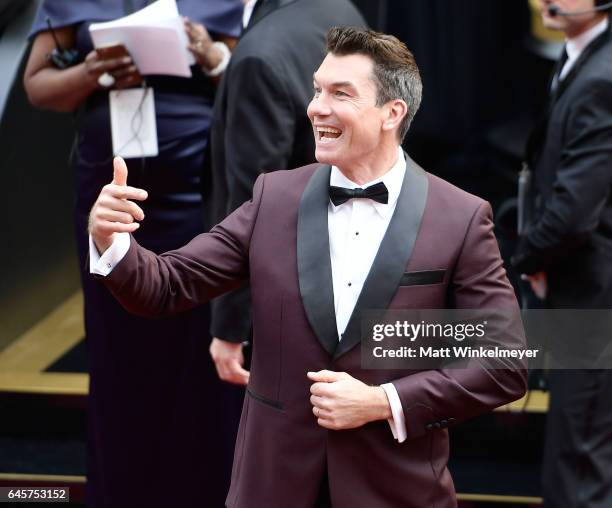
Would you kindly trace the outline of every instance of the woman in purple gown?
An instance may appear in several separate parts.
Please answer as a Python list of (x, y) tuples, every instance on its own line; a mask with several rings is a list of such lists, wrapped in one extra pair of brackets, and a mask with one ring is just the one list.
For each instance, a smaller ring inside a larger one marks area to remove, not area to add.
[[(103, 70), (110, 70), (115, 77), (115, 86), (124, 87), (137, 83), (132, 63), (98, 61), (88, 30), (90, 23), (115, 19), (146, 6), (147, 0), (44, 0), (32, 30), (33, 47), (23, 83), (33, 104), (58, 111), (76, 111), (78, 136), (75, 145), (76, 206), (75, 223), (84, 291), (86, 340), (89, 354), (90, 392), (88, 403), (88, 423), (87, 498), (90, 507), (222, 507), (228, 486), (241, 394), (238, 389), (220, 382), (208, 354), (209, 309), (205, 306), (169, 319), (151, 321), (128, 315), (88, 272), (87, 215), (102, 186), (112, 181), (112, 150), (108, 91), (96, 82)], [(204, 230), (200, 181), (212, 112), (215, 83), (194, 65), (192, 79), (149, 75), (145, 82), (154, 89), (159, 156), (132, 163), (128, 184), (148, 190), (149, 198), (142, 206), (147, 218), (134, 235), (140, 244), (158, 253), (179, 247)], [(176, 0), (180, 13), (205, 26), (214, 39), (227, 40), (239, 36), (242, 7), (241, 0)], [(47, 25), (47, 16), (62, 46), (79, 51), (74, 65), (62, 70), (45, 57), (55, 46)]]

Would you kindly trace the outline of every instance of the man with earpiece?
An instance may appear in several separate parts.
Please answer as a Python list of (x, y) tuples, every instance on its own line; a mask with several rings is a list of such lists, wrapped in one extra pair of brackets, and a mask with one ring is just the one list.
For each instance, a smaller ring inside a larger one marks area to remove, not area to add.
[[(532, 214), (523, 225), (523, 232), (512, 262), (515, 268), (529, 280), (535, 293), (544, 300), (546, 307), (556, 309), (612, 309), (612, 38), (609, 18), (612, 2), (603, 0), (541, 0), (543, 22), (546, 27), (564, 32), (566, 43), (551, 80), (549, 99), (544, 117), (531, 136), (527, 148), (527, 162), (533, 172)], [(545, 507), (581, 508), (610, 507), (612, 503), (612, 370), (595, 369), (595, 362), (578, 362), (577, 357), (557, 364), (554, 357), (549, 376), (550, 397), (543, 465), (543, 494)], [(573, 340), (562, 342), (558, 336), (551, 338), (556, 352), (579, 347), (597, 357), (609, 346), (609, 329), (586, 321)], [(564, 320), (577, 313), (564, 312)]]

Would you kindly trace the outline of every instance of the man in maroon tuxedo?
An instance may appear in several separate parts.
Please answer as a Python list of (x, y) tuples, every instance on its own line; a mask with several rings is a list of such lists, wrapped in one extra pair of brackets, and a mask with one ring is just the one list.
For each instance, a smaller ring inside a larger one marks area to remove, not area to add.
[[(490, 205), (423, 171), (399, 147), (422, 98), (420, 76), (412, 54), (394, 37), (358, 28), (336, 28), (328, 33), (328, 54), (314, 76), (314, 96), (307, 112), (313, 125), (318, 164), (260, 175), (250, 200), (210, 231), (178, 250), (158, 256), (139, 246), (129, 235), (145, 217), (135, 201), (146, 199), (146, 191), (127, 186), (127, 169), (121, 158), (115, 161), (115, 180), (104, 188), (91, 214), (91, 266), (125, 308), (140, 315), (159, 316), (183, 311), (248, 282), (252, 291), (254, 344), (250, 377), (235, 452), (232, 483), (227, 500), (228, 507), (275, 507), (310, 508), (314, 506), (395, 508), (456, 507), (453, 483), (447, 468), (449, 448), (447, 426), (523, 396), (526, 377), (521, 364), (509, 362), (507, 369), (370, 370), (362, 368), (360, 352), (360, 316), (367, 309), (487, 308), (517, 310), (514, 293), (506, 278), (493, 230)], [(508, 347), (521, 347), (523, 338), (509, 327), (505, 339)]]

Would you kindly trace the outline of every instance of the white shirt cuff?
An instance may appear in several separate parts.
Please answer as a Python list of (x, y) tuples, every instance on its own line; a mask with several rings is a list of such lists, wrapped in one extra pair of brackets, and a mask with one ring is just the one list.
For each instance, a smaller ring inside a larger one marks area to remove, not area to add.
[(115, 266), (121, 261), (128, 251), (130, 246), (130, 237), (129, 233), (124, 232), (122, 233), (116, 233), (113, 242), (109, 248), (100, 256), (91, 235), (89, 235), (90, 273), (105, 276), (111, 273)]
[(390, 426), (394, 438), (400, 443), (404, 442), (407, 438), (407, 433), (404, 414), (400, 399), (395, 386), (391, 383), (381, 384), (387, 396), (393, 417), (387, 420)]

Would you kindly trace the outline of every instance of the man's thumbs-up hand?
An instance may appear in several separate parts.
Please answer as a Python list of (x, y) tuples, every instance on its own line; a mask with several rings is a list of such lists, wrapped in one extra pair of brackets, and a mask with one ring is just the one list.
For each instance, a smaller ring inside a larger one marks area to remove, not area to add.
[(104, 186), (90, 213), (89, 224), (89, 231), (101, 255), (112, 243), (116, 232), (134, 232), (139, 226), (138, 221), (144, 220), (144, 211), (131, 200), (142, 201), (147, 199), (147, 192), (127, 185), (128, 170), (125, 161), (120, 157), (115, 157), (113, 162), (114, 172), (113, 181), (109, 184)]
[(124, 160), (120, 157), (115, 157), (113, 161), (113, 179), (112, 184), (120, 186), (127, 186), (127, 181), (128, 171), (127, 166)]

